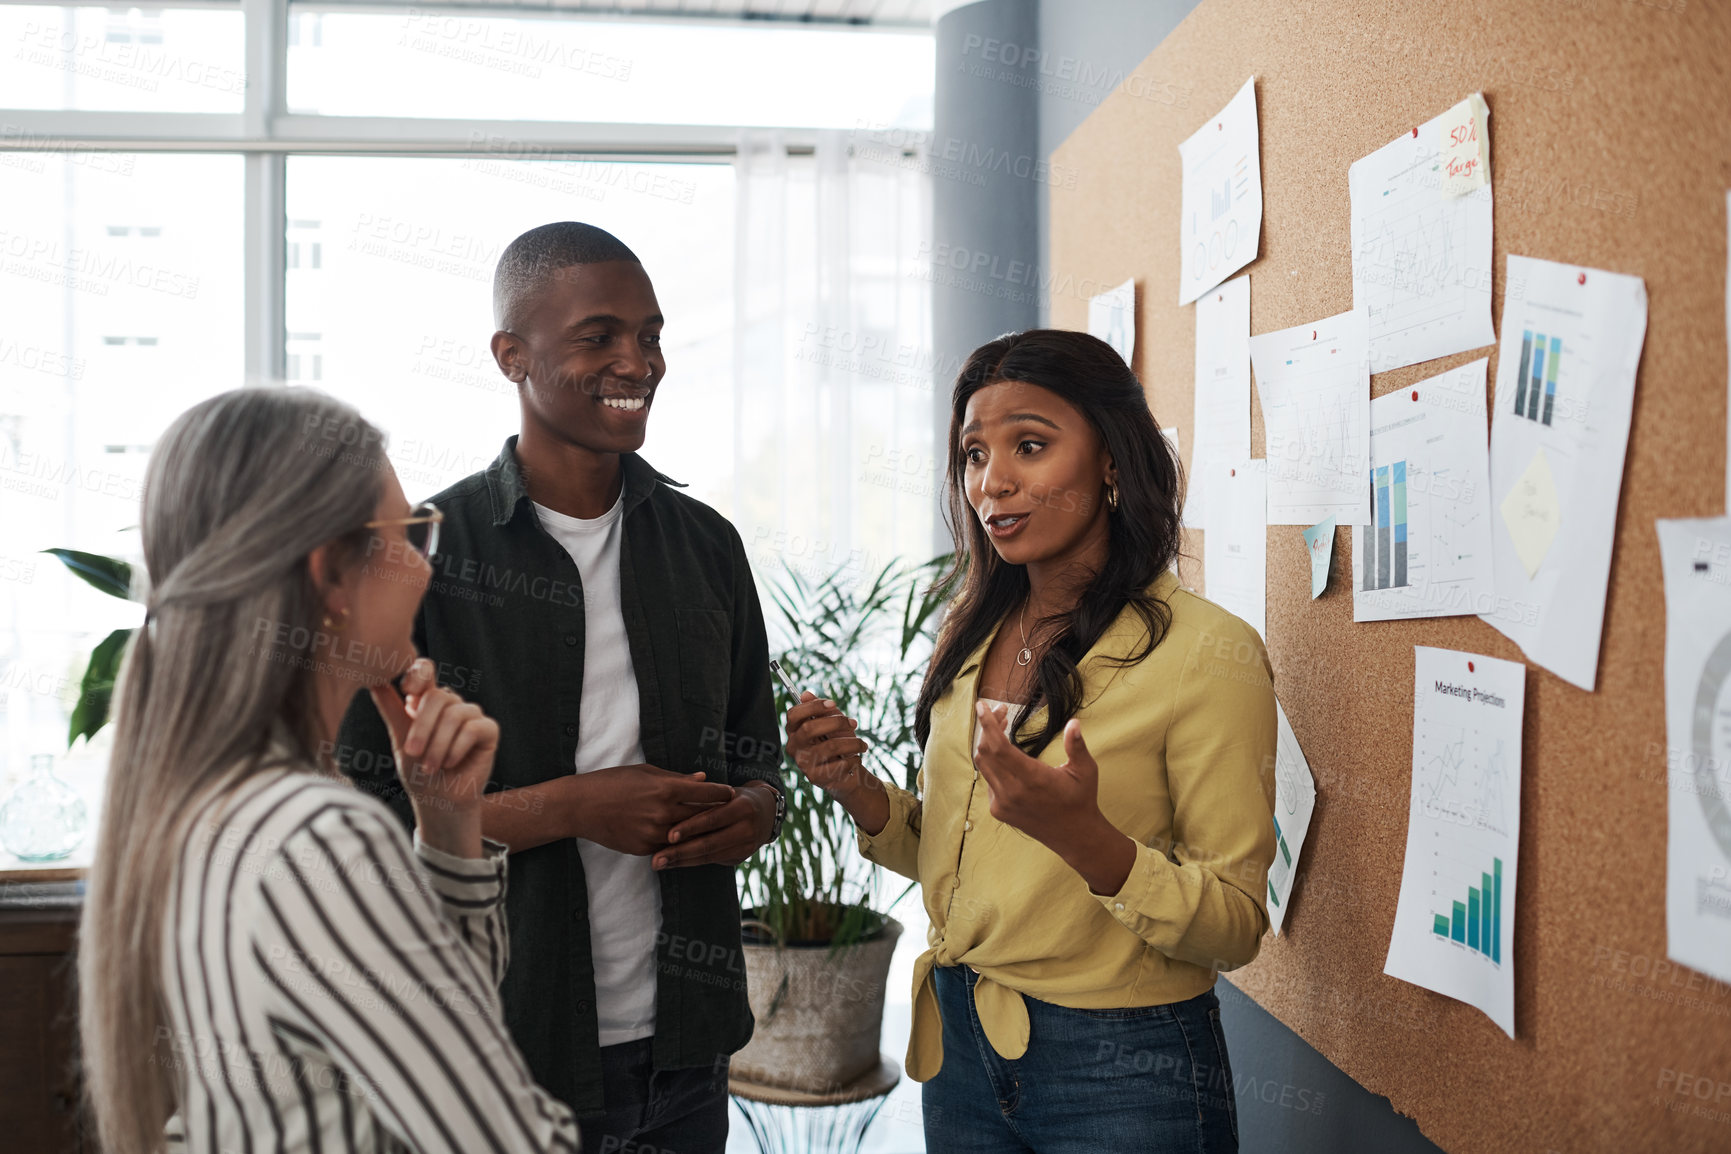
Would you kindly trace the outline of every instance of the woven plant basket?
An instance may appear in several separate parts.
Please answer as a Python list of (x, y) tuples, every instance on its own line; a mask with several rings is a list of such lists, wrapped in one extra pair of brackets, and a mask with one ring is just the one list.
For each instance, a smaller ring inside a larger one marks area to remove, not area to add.
[[(757, 1023), (751, 1041), (731, 1058), (730, 1077), (748, 1082), (818, 1094), (833, 1094), (877, 1069), (886, 983), (891, 957), (903, 927), (895, 919), (886, 917), (881, 932), (868, 940), (833, 952), (828, 945), (744, 944), (744, 957), (750, 1004)], [(743, 923), (773, 935), (771, 927), (749, 919)]]

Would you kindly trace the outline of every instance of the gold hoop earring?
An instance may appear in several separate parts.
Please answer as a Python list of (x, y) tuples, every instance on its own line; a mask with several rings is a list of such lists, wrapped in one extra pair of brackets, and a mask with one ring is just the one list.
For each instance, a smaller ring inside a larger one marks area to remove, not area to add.
[(1114, 512), (1118, 510), (1119, 506), (1119, 499), (1118, 488), (1114, 483), (1108, 486), (1106, 499), (1109, 511)]

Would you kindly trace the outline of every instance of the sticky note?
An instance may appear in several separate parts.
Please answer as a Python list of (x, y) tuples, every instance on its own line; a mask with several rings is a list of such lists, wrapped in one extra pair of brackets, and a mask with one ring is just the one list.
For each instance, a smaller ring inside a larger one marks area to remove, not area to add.
[(1480, 94), (1475, 93), (1447, 111), (1440, 119), (1440, 142), (1441, 194), (1445, 199), (1462, 195), (1489, 183), (1487, 107)]
[(1311, 564), (1311, 599), (1321, 596), (1326, 586), (1331, 565), (1333, 543), (1336, 525), (1335, 517), (1331, 516), (1302, 531)]
[(1560, 519), (1560, 509), (1554, 477), (1545, 452), (1541, 446), (1501, 504), (1501, 513), (1511, 535), (1517, 554), (1531, 579), (1535, 575), (1557, 536)]

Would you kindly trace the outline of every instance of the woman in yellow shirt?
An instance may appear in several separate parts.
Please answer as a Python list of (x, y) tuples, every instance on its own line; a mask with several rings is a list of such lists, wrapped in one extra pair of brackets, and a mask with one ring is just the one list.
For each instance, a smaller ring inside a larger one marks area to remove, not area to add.
[(1179, 550), (1180, 466), (1131, 370), (1106, 343), (1077, 332), (1037, 330), (1005, 336), (975, 350), (955, 383), (948, 448), (949, 514), (958, 561), (946, 582), (953, 592), (915, 715), (924, 757), (917, 797), (865, 771), (854, 721), (809, 693), (788, 713), (789, 753), (813, 782), (833, 792), (855, 821), (865, 856), (921, 883), (932, 930), (914, 972), (914, 1017), (906, 1068), (922, 1083), (927, 1147), (945, 1154), (968, 1152), (1236, 1151), (1234, 1090), (1213, 987), (1217, 972), (1249, 963), (1266, 928), (1266, 875), (1273, 856), (1275, 708), (1271, 669), (1257, 632), (1230, 613), (1180, 587), (1170, 568)]

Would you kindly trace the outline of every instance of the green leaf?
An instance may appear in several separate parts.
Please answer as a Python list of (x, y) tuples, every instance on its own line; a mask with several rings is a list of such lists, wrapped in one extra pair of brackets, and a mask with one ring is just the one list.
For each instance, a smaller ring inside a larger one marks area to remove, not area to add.
[(127, 644), (133, 633), (134, 629), (118, 629), (109, 634), (93, 651), (81, 684), (79, 698), (72, 712), (68, 740), (69, 749), (81, 737), (89, 739), (107, 723), (113, 688)]
[(56, 556), (74, 573), (100, 591), (122, 599), (130, 599), (132, 568), (130, 564), (115, 558), (65, 548), (50, 548), (42, 551)]

